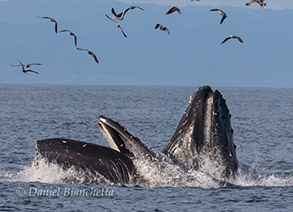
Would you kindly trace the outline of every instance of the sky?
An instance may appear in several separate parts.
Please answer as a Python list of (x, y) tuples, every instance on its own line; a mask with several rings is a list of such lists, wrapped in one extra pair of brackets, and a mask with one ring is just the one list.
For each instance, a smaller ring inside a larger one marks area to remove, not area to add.
[[(195, 6), (193, 5), (200, 6), (204, 6), (202, 5), (211, 6), (217, 6), (215, 7), (221, 6), (242, 7), (246, 4), (245, 3), (249, 1), (250, 0), (201, 0), (198, 2), (193, 1), (189, 0), (117, 0), (117, 1), (132, 4), (132, 3), (136, 3), (143, 4), (148, 3), (160, 5), (174, 6), (172, 5), (181, 6)], [(266, 0), (267, 4), (267, 8), (277, 10), (289, 9), (293, 9), (293, 1), (289, 0)], [(253, 7), (256, 8), (258, 7)]]
[[(0, 83), (9, 84), (60, 84), (105, 85), (144, 85), (175, 86), (198, 86), (207, 85), (220, 87), (293, 87), (293, 56), (292, 52), (293, 42), (293, 30), (291, 22), (293, 18), (293, 0), (267, 0), (267, 8), (261, 8), (257, 5), (245, 6), (246, 0), (201, 0), (200, 2), (187, 0), (40, 0), (0, 0), (0, 25), (1, 29), (0, 38)], [(49, 16), (57, 20), (59, 30), (68, 29), (74, 32), (78, 38), (78, 47), (88, 49), (95, 53), (99, 60), (99, 64), (95, 63), (92, 57), (85, 52), (76, 50), (72, 37), (65, 33), (54, 33), (54, 23), (37, 17)], [(115, 24), (105, 17), (105, 13), (112, 17), (111, 10), (112, 6), (118, 12), (123, 11), (131, 5), (135, 5), (145, 8), (144, 12), (138, 9), (127, 12), (124, 20), (119, 22), (128, 38), (124, 38), (120, 30)], [(38, 71), (38, 75), (31, 73), (23, 74), (20, 67), (13, 67), (9, 64), (17, 64), (19, 60), (25, 63), (41, 62), (42, 66), (32, 66), (31, 69)], [(226, 12), (228, 17), (223, 24), (219, 24), (221, 17), (218, 12), (209, 12), (213, 8), (220, 8)], [(237, 35), (243, 39), (244, 43), (233, 40), (220, 44), (228, 35)], [(172, 6), (178, 6), (182, 12), (182, 16), (177, 13), (169, 15), (164, 14)], [(167, 26), (171, 34), (153, 28), (158, 23)]]

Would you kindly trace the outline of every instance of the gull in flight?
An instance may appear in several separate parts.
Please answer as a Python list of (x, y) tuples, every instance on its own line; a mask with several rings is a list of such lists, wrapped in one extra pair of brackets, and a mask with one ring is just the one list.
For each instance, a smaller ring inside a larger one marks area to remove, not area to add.
[(58, 26), (57, 21), (54, 19), (50, 17), (39, 17), (37, 18), (48, 19), (52, 22), (55, 23), (55, 33), (59, 32), (58, 31), (58, 28), (57, 30)]
[(65, 30), (67, 29), (59, 31), (59, 33), (64, 32), (69, 32), (69, 36), (70, 35), (74, 37), (75, 46), (77, 46), (77, 38), (76, 34), (72, 32), (69, 30)]
[(221, 18), (220, 24), (224, 23), (223, 22), (227, 17), (226, 13), (222, 10), (217, 8), (216, 9), (212, 9), (209, 11), (218, 11), (220, 15), (221, 13), (222, 16), (222, 20)]
[(241, 43), (243, 43), (243, 40), (238, 36), (232, 35), (228, 37), (223, 40), (221, 44), (222, 44), (231, 39), (239, 39), (237, 40)]
[(91, 55), (94, 59), (96, 63), (100, 63), (99, 62), (95, 54), (91, 51), (87, 49), (78, 48), (78, 47), (75, 49), (83, 51), (87, 51), (89, 55)]
[(120, 28), (121, 31), (125, 38), (127, 38), (127, 37), (119, 23), (118, 23), (114, 20), (111, 18), (106, 14), (105, 16), (116, 24), (117, 27)]
[(170, 36), (170, 32), (166, 26), (162, 26), (161, 24), (157, 23), (155, 27), (155, 29), (159, 29), (158, 28), (163, 31), (167, 31)]
[(114, 8), (112, 8), (111, 11), (114, 16), (111, 18), (122, 21), (124, 19), (123, 14), (123, 12), (122, 12), (118, 14), (115, 12)]
[(251, 0), (245, 4), (247, 5), (245, 6), (249, 6), (256, 3), (259, 4), (263, 9), (266, 5), (266, 4), (265, 0)]
[(22, 68), (22, 72), (24, 73), (31, 72), (36, 74), (40, 74), (39, 73), (33, 70), (29, 69), (25, 69), (25, 65), (23, 64), (22, 63), (20, 60), (18, 60), (20, 65)]
[(19, 64), (15, 65), (14, 64), (10, 64), (10, 66), (15, 67), (22, 66), (26, 68), (29, 68), (33, 65), (43, 65), (40, 63), (30, 63), (28, 64), (21, 64), (23, 65)]
[(174, 12), (179, 12), (177, 13), (182, 14), (181, 10), (177, 7), (174, 6), (170, 8), (165, 14), (166, 15), (168, 15)]
[(144, 11), (144, 9), (138, 6), (131, 6), (127, 8), (124, 12), (122, 18), (124, 18), (124, 17), (129, 10), (133, 10), (137, 8)]

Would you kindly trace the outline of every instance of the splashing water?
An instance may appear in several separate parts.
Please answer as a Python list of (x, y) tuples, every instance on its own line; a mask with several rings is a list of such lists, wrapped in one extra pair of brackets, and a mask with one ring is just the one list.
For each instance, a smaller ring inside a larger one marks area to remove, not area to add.
[(255, 186), (268, 187), (292, 187), (293, 185), (293, 176), (286, 176), (283, 174), (260, 174), (256, 175), (255, 173), (244, 173), (241, 169), (240, 172), (236, 179), (230, 181), (232, 184), (243, 187), (251, 187)]
[(211, 188), (218, 188), (219, 186), (218, 182), (204, 173), (200, 171), (192, 171), (186, 172), (180, 167), (169, 162), (165, 161), (155, 161), (135, 160), (134, 162), (135, 166), (139, 175), (142, 179), (138, 184), (149, 187), (163, 187), (167, 186), (172, 187), (199, 187), (208, 189)]
[(23, 167), (25, 168), (14, 176), (11, 176), (10, 179), (12, 181), (16, 181), (31, 182), (38, 181), (43, 183), (56, 184), (64, 183), (75, 184), (79, 184), (92, 183), (104, 185), (111, 185), (111, 182), (99, 174), (94, 176), (90, 173), (80, 169), (76, 169), (74, 166), (69, 168), (70, 169), (64, 170), (62, 167), (55, 163), (48, 163), (44, 158), (36, 157), (31, 166), (27, 167)]
[[(209, 163), (205, 163), (206, 166), (203, 170), (211, 169), (207, 175), (204, 171), (194, 170), (186, 172), (178, 166), (166, 161), (155, 161), (135, 160), (134, 163), (137, 168), (137, 171), (140, 177), (137, 182), (137, 185), (145, 187), (195, 187), (207, 189), (214, 189), (227, 185), (217, 179), (217, 173), (224, 168), (222, 167), (217, 167), (217, 168)], [(57, 164), (52, 163), (48, 163), (43, 159), (35, 158), (31, 166), (24, 167), (21, 171), (15, 174), (3, 171), (1, 171), (1, 178), (5, 181), (9, 180), (13, 182), (21, 181), (26, 182), (33, 182), (38, 181), (43, 183), (56, 184), (70, 183), (73, 184), (80, 184), (89, 183), (103, 185), (114, 185), (102, 176), (94, 178), (94, 176), (90, 176), (89, 173), (82, 170), (75, 169), (74, 167), (65, 170)], [(239, 174), (235, 179), (230, 179), (228, 183), (235, 186), (246, 187), (262, 186), (263, 187), (282, 187), (293, 186), (293, 176), (288, 176), (273, 174), (262, 174), (258, 175), (252, 172), (246, 172), (240, 169)], [(214, 176), (210, 175), (215, 172)]]

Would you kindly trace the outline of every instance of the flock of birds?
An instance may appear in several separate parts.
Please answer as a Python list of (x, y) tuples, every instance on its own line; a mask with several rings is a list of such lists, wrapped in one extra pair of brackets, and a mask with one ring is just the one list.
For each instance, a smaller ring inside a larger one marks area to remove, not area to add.
[[(44, 16), (46, 17), (37, 17), (43, 19), (47, 19), (55, 24), (55, 29), (54, 27), (55, 33), (61, 33), (65, 32), (70, 33), (68, 34), (74, 38), (74, 44), (77, 50), (84, 51), (88, 52), (89, 55), (91, 55), (96, 63), (99, 63), (99, 61), (95, 54), (91, 51), (92, 50), (77, 47), (77, 37), (75, 33), (74, 33), (70, 30), (66, 29), (58, 31), (58, 24), (56, 20), (56, 19), (50, 17)], [(43, 65), (40, 63), (34, 63), (24, 64), (19, 60), (18, 59), (19, 64), (11, 64), (12, 67), (17, 67), (21, 66), (22, 70), (23, 73), (27, 73), (29, 72), (37, 74), (39, 74), (37, 71), (30, 69), (29, 68), (34, 65)]]
[[(117, 28), (119, 28), (124, 37), (127, 38), (127, 36), (121, 26), (116, 20), (123, 21), (127, 12), (131, 10), (138, 9), (142, 11), (146, 10), (138, 6), (129, 6), (124, 12), (116, 13), (116, 12), (114, 8), (111, 9), (113, 16), (111, 17), (106, 14), (105, 16), (111, 21), (115, 23)], [(45, 16), (46, 17), (39, 17), (37, 18), (45, 19), (49, 20), (55, 24), (55, 33), (59, 33), (67, 32), (71, 36), (74, 38), (74, 44), (77, 50), (84, 51), (85, 51), (90, 55), (91, 55), (95, 62), (99, 64), (99, 61), (97, 57), (91, 50), (77, 47), (77, 38), (76, 34), (72, 32), (73, 31), (67, 29), (61, 30), (58, 32), (58, 25), (57, 21), (53, 18)], [(38, 72), (31, 69), (30, 68), (31, 66), (35, 66), (42, 65), (41, 63), (34, 63), (24, 64), (19, 60), (18, 59), (19, 64), (11, 64), (12, 67), (21, 67), (22, 72), (25, 73), (31, 72), (32, 73), (39, 74)], [(249, 6), (253, 4), (257, 4), (261, 6), (259, 7), (265, 8), (266, 4), (265, 0), (251, 0), (244, 5)], [(219, 13), (222, 17), (220, 21), (221, 25), (228, 16), (222, 9), (217, 8), (209, 10), (212, 12), (219, 12)], [(231, 39), (237, 39), (240, 43), (244, 43), (241, 37), (235, 35), (231, 35), (227, 37), (220, 43), (222, 44), (226, 42)], [(173, 5), (164, 15), (168, 15), (173, 13), (176, 12), (181, 15), (182, 11), (177, 7)], [(170, 32), (169, 30), (166, 26), (162, 26), (162, 25), (158, 23), (155, 25), (155, 29), (159, 29), (163, 31), (166, 31), (170, 36)], [(190, 0), (193, 1), (201, 1), (199, 0)]]

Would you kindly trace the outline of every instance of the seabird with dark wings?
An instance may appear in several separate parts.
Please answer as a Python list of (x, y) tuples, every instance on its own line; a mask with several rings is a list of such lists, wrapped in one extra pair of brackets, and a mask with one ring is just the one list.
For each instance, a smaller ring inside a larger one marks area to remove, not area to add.
[(21, 64), (23, 65), (19, 64), (15, 65), (14, 64), (10, 64), (10, 66), (14, 67), (23, 66), (26, 68), (29, 68), (33, 65), (43, 65), (40, 63), (30, 63), (28, 64)]
[(127, 38), (127, 37), (122, 28), (120, 24), (111, 18), (106, 14), (105, 16), (116, 24), (117, 27), (120, 28), (121, 31), (125, 38)]
[[(23, 63), (19, 60), (18, 60), (20, 65), (22, 68), (22, 72), (24, 73), (31, 72), (36, 74), (40, 74), (39, 73), (33, 70), (29, 69), (25, 69), (25, 64), (21, 64)], [(29, 65), (28, 67), (30, 67)]]
[(162, 26), (161, 24), (157, 23), (155, 27), (155, 29), (158, 29), (159, 27), (160, 30), (168, 32), (169, 36), (170, 35), (170, 31), (169, 30), (166, 26)]
[(231, 39), (236, 39), (241, 43), (243, 43), (243, 40), (238, 36), (232, 35), (228, 37), (223, 40), (221, 44), (222, 44)]
[(74, 37), (75, 46), (77, 46), (77, 38), (76, 34), (69, 30), (65, 30), (67, 29), (59, 31), (59, 33), (64, 32), (69, 32), (69, 36), (70, 35)]
[(96, 56), (93, 52), (87, 49), (78, 48), (78, 47), (75, 49), (83, 51), (87, 51), (89, 55), (91, 55), (94, 59), (96, 63), (99, 63), (99, 61)]
[(247, 5), (245, 6), (249, 6), (256, 3), (259, 4), (263, 9), (266, 5), (266, 4), (265, 0), (251, 0), (245, 4)]
[(127, 8), (124, 12), (122, 17), (124, 18), (124, 17), (129, 10), (133, 10), (137, 8), (144, 11), (144, 9), (138, 6), (131, 6)]
[(171, 7), (165, 14), (166, 15), (168, 15), (174, 12), (179, 12), (177, 13), (182, 14), (181, 10), (177, 7), (175, 6)]
[(217, 8), (216, 9), (212, 9), (209, 11), (215, 11), (219, 12), (220, 15), (222, 15), (222, 20), (221, 18), (220, 24), (224, 23), (223, 22), (227, 17), (226, 13), (222, 10)]
[(112, 8), (111, 11), (114, 16), (112, 18), (117, 20), (121, 20), (122, 21), (124, 19), (123, 14), (123, 12), (122, 12), (118, 14), (115, 12), (114, 8)]
[(59, 32), (58, 31), (58, 25), (56, 20), (50, 17), (39, 17), (37, 18), (47, 19), (54, 23), (55, 23), (55, 33)]

